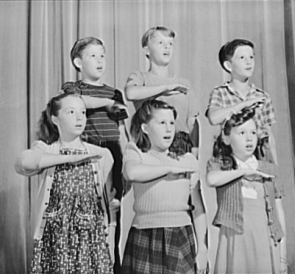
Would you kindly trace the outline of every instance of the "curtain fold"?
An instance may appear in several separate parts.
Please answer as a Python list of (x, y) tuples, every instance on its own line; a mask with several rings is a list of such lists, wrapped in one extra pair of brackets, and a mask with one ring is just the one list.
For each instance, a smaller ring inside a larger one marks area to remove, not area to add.
[[(197, 96), (201, 127), (201, 159), (202, 185), (208, 217), (209, 231), (209, 255), (213, 267), (218, 237), (218, 229), (213, 227), (211, 223), (216, 211), (215, 190), (207, 187), (204, 179), (206, 162), (211, 155), (213, 142), (219, 131), (219, 127), (210, 126), (204, 115), (208, 102), (210, 91), (227, 80), (229, 76), (221, 68), (218, 61), (218, 51), (224, 43), (235, 38), (246, 38), (255, 43), (256, 65), (252, 81), (271, 95), (277, 118), (274, 131), (277, 142), (279, 161), (286, 190), (286, 197), (284, 201), (288, 233), (288, 257), (292, 269), (295, 273), (295, 222), (293, 217), (295, 213), (294, 163), (295, 121), (294, 105), (295, 101), (294, 88), (294, 25), (295, 5), (292, 0), (225, 0), (192, 0), (188, 1), (174, 0), (130, 0), (126, 1), (114, 0), (81, 0), (65, 1), (27, 0), (25, 1), (0, 1), (1, 72), (0, 76), (1, 96), (1, 104), (0, 113), (2, 117), (0, 135), (1, 146), (0, 185), (0, 273), (28, 273), (33, 245), (32, 240), (31, 221), (34, 217), (34, 206), (38, 190), (38, 177), (28, 179), (15, 173), (13, 163), (18, 154), (34, 141), (37, 123), (41, 113), (50, 97), (56, 93), (64, 81), (75, 81), (80, 77), (71, 64), (70, 51), (75, 41), (79, 38), (93, 36), (103, 39), (106, 46), (107, 69), (103, 81), (123, 91), (128, 75), (135, 70), (148, 70), (148, 62), (141, 47), (140, 41), (143, 34), (148, 28), (158, 25), (164, 25), (176, 31), (175, 50), (170, 72), (189, 79)], [(123, 228), (122, 253), (132, 217), (132, 196), (125, 200), (125, 216), (123, 220)], [(134, 112), (133, 104), (128, 102), (130, 118)], [(130, 125), (129, 118), (126, 126)]]

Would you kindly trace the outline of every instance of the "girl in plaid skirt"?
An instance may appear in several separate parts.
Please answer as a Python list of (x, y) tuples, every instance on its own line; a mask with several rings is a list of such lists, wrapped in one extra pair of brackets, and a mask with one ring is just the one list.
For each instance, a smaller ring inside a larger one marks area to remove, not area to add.
[[(142, 106), (132, 117), (131, 132), (135, 141), (128, 144), (123, 161), (123, 174), (126, 180), (132, 183), (134, 194), (134, 207), (135, 214), (126, 244), (122, 266), (122, 274), (137, 274), (141, 273), (152, 274), (182, 274), (205, 273), (207, 264), (207, 249), (205, 241), (207, 227), (206, 216), (198, 182), (198, 162), (192, 153), (181, 153), (177, 151), (169, 151), (175, 135), (175, 126), (176, 112), (174, 108), (161, 101), (152, 99), (144, 102)], [(189, 202), (191, 195), (191, 204)]]

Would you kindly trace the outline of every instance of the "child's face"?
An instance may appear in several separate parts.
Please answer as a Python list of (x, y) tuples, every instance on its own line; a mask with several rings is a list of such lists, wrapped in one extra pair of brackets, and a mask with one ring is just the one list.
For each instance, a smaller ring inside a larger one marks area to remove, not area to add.
[(149, 56), (150, 61), (155, 63), (159, 65), (167, 65), (170, 63), (173, 53), (173, 45), (174, 39), (171, 37), (165, 36), (162, 32), (158, 31), (150, 38), (147, 47), (145, 47), (146, 54)]
[(230, 61), (226, 62), (228, 66), (228, 68), (231, 73), (232, 77), (236, 79), (243, 80), (247, 79), (252, 76), (254, 69), (255, 64), (253, 47), (247, 46), (239, 46), (235, 51), (234, 55), (233, 56)]
[(159, 109), (153, 111), (153, 115), (151, 120), (146, 124), (142, 124), (142, 130), (147, 134), (151, 144), (151, 149), (157, 151), (162, 152), (167, 151), (171, 144), (173, 140), (175, 133), (175, 121), (173, 111), (170, 109)]
[(82, 54), (82, 58), (77, 58), (78, 67), (79, 67), (82, 73), (83, 80), (89, 80), (90, 82), (94, 82), (99, 80), (103, 75), (105, 71), (106, 66), (105, 53), (104, 47), (100, 45), (90, 44), (83, 50)]
[(256, 148), (258, 139), (257, 134), (257, 128), (255, 123), (253, 119), (251, 119), (239, 126), (235, 127), (232, 128), (229, 136), (225, 136), (225, 142), (231, 146), (234, 155), (239, 159), (243, 161), (245, 161), (250, 157), (252, 156)]
[(59, 111), (58, 116), (52, 116), (52, 121), (58, 128), (61, 140), (65, 141), (69, 141), (73, 140), (82, 134), (85, 128), (86, 122), (86, 110), (85, 105), (82, 99), (78, 97), (73, 96), (69, 96), (61, 99), (61, 108)]

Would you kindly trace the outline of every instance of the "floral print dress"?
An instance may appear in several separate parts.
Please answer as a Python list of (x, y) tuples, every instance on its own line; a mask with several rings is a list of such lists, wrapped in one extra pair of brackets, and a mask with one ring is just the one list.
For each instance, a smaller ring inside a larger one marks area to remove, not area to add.
[[(106, 274), (113, 273), (108, 246), (106, 242), (106, 237), (104, 221), (104, 212), (101, 203), (101, 198), (96, 191), (94, 177), (94, 173), (90, 162), (86, 162), (75, 165), (73, 164), (63, 164), (56, 167), (48, 206), (46, 210), (46, 223), (42, 239), (35, 241), (31, 273), (46, 273), (51, 274), (56, 273), (91, 274), (97, 273)], [(87, 151), (72, 149), (61, 149), (60, 154), (78, 154), (87, 153)]]

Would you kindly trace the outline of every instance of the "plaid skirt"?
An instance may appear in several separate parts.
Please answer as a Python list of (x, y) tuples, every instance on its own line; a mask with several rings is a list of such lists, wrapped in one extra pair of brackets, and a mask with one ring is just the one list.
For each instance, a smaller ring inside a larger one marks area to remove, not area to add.
[(133, 227), (131, 227), (125, 249), (122, 265), (121, 274), (192, 274), (196, 273), (196, 267), (195, 263), (196, 249), (193, 229), (191, 225), (182, 227), (162, 228), (140, 229)]

